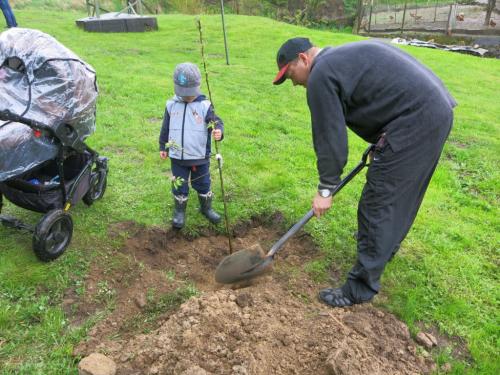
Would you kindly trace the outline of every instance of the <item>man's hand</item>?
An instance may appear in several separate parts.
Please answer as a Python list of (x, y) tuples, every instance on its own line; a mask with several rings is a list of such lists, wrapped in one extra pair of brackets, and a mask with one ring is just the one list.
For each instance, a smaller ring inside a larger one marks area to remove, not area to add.
[(168, 152), (166, 151), (160, 151), (160, 158), (164, 160), (168, 158)]
[(213, 132), (213, 136), (216, 141), (220, 141), (222, 137), (222, 133), (221, 129), (214, 129)]
[(316, 217), (319, 218), (327, 212), (330, 208), (332, 204), (332, 196), (325, 198), (321, 197), (317, 192), (313, 200), (312, 205), (313, 210)]

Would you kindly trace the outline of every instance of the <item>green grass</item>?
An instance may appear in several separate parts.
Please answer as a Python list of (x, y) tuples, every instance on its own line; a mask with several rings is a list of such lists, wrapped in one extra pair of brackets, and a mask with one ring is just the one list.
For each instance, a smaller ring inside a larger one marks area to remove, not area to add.
[[(76, 374), (76, 361), (71, 355), (72, 349), (85, 335), (89, 324), (79, 329), (70, 328), (60, 306), (66, 288), (81, 288), (90, 260), (120, 246), (121, 240), (107, 237), (108, 224), (132, 219), (144, 225), (169, 226), (172, 204), (168, 181), (169, 163), (159, 160), (157, 142), (165, 100), (173, 94), (171, 78), (175, 64), (186, 61), (201, 63), (197, 29), (193, 16), (159, 16), (159, 32), (136, 34), (96, 34), (81, 32), (73, 23), (82, 13), (23, 10), (16, 11), (19, 24), (48, 32), (91, 64), (97, 71), (100, 90), (97, 131), (88, 141), (89, 145), (110, 158), (110, 172), (106, 197), (90, 208), (78, 204), (71, 212), (75, 223), (75, 233), (71, 247), (63, 257), (47, 265), (38, 262), (31, 250), (31, 237), (27, 234), (0, 227), (0, 372), (4, 374)], [(500, 131), (500, 61), (407, 46), (405, 49), (436, 72), (444, 81), (459, 103), (455, 113), (455, 125), (414, 226), (398, 255), (388, 266), (383, 278), (383, 297), (377, 300), (406, 321), (414, 333), (418, 323), (436, 326), (443, 334), (463, 336), (474, 359), (474, 364), (456, 363), (454, 373), (499, 374), (499, 287), (498, 280), (500, 217), (498, 208)], [(213, 99), (217, 111), (226, 123), (226, 138), (222, 146), (226, 190), (230, 196), (229, 215), (233, 223), (261, 213), (282, 211), (289, 225), (309, 209), (317, 182), (305, 91), (287, 84), (275, 88), (271, 83), (276, 71), (275, 52), (287, 37), (306, 35), (319, 45), (335, 45), (362, 39), (353, 35), (311, 30), (256, 17), (226, 16), (231, 66), (226, 64), (219, 16), (203, 16), (203, 23)], [(316, 280), (325, 280), (330, 263), (344, 275), (355, 260), (356, 207), (364, 179), (360, 175), (336, 199), (334, 207), (324, 219), (312, 221), (306, 228), (325, 254), (324, 259), (306, 266)], [(190, 199), (186, 232), (196, 233), (208, 225), (195, 211), (195, 199)], [(357, 162), (366, 144), (351, 133), (348, 170)], [(5, 212), (33, 223), (39, 216), (6, 203)], [(217, 195), (216, 208), (222, 211), (218, 175), (213, 168), (214, 189)], [(439, 353), (438, 361), (449, 361), (449, 353)]]

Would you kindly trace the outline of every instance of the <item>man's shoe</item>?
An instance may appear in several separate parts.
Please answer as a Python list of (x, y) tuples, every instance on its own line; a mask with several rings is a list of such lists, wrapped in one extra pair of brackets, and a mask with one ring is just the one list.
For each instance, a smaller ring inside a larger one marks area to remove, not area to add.
[(320, 290), (319, 295), (319, 299), (324, 303), (332, 307), (344, 307), (351, 306), (355, 303), (346, 296), (343, 293), (341, 288), (328, 288)]

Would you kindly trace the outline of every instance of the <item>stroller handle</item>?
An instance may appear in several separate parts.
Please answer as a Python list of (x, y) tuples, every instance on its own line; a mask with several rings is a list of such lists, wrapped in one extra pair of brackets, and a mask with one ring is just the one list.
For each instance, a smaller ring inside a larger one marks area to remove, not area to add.
[(63, 146), (67, 146), (81, 152), (88, 149), (84, 142), (79, 139), (78, 134), (70, 124), (60, 123), (53, 127), (51, 127), (45, 124), (13, 113), (8, 110), (0, 110), (0, 120), (16, 122), (22, 123), (36, 130), (43, 130), (49, 132), (53, 136), (60, 141)]
[(52, 128), (40, 122), (21, 116), (17, 115), (13, 113), (8, 110), (0, 110), (0, 120), (7, 121), (17, 122), (22, 123), (34, 129), (41, 130), (45, 130), (53, 134), (55, 133)]

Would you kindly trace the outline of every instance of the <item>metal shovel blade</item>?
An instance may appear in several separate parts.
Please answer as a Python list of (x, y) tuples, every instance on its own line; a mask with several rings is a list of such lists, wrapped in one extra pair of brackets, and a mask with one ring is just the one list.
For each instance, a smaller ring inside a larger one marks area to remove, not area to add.
[(270, 256), (266, 256), (266, 254), (261, 247), (257, 244), (248, 249), (244, 249), (236, 252), (224, 258), (217, 267), (215, 273), (215, 279), (218, 283), (229, 284), (253, 278), (264, 273), (272, 263), (273, 258)]

